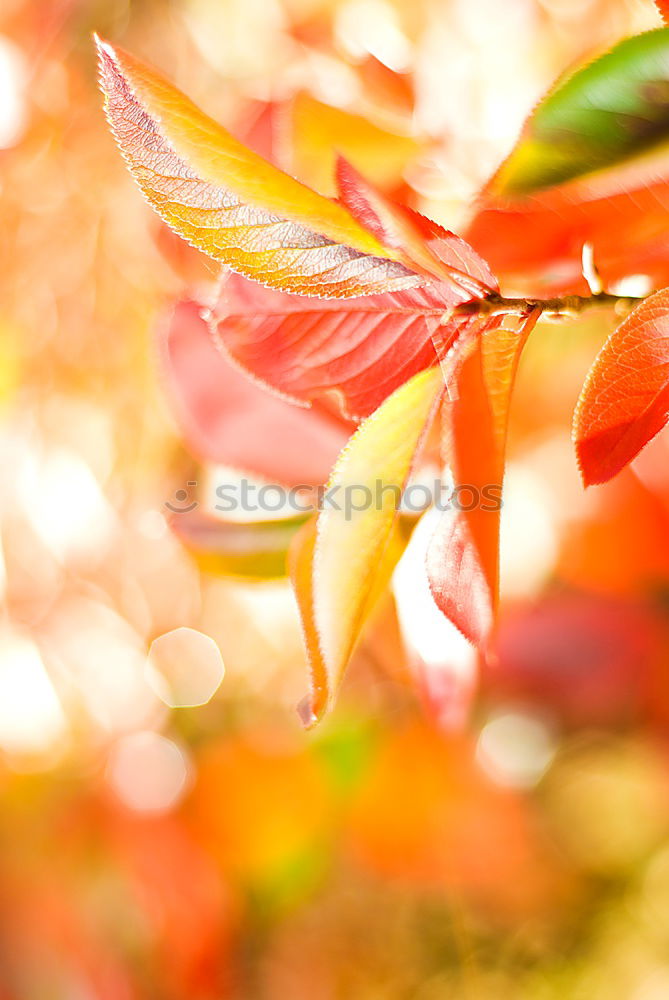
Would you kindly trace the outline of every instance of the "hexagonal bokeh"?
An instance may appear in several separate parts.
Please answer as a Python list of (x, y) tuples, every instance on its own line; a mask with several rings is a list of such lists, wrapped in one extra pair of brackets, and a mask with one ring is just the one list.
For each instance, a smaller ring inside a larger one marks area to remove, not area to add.
[(208, 636), (190, 627), (179, 627), (160, 636), (152, 642), (147, 659), (147, 677), (152, 687), (165, 704), (172, 708), (198, 706), (209, 702), (221, 683), (225, 672), (223, 660), (217, 644)]

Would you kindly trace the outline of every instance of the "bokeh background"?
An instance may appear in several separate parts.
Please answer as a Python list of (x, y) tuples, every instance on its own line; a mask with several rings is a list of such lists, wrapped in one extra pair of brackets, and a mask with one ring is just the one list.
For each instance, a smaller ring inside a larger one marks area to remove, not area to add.
[(377, 183), (454, 228), (466, 224), (476, 192), (509, 150), (528, 111), (560, 72), (622, 36), (660, 23), (645, 0), (83, 0), (3, 0), (0, 10), (0, 492), (2, 617), (0, 623), (0, 1000), (479, 1000), (666, 1000), (669, 983), (669, 447), (662, 437), (609, 486), (582, 492), (569, 437), (571, 414), (584, 374), (610, 326), (610, 316), (538, 328), (524, 358), (516, 395), (503, 543), (503, 613), (496, 653), (485, 669), (429, 606), (411, 550), (357, 654), (337, 708), (316, 732), (304, 733), (295, 710), (308, 684), (294, 602), (285, 580), (232, 578), (228, 560), (195, 551), (166, 504), (205, 507), (214, 469), (175, 407), (161, 362), (160, 325), (175, 299), (205, 292), (216, 279), (214, 266), (167, 231), (140, 198), (105, 127), (90, 34), (96, 30), (153, 63), (235, 133), (318, 189), (331, 193), (334, 152), (340, 149)]

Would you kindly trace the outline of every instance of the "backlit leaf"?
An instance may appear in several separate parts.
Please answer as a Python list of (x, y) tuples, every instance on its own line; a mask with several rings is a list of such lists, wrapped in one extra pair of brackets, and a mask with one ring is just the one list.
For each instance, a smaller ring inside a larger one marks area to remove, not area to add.
[(512, 195), (526, 194), (619, 164), (656, 149), (669, 141), (669, 28), (664, 27), (625, 39), (603, 56), (560, 81), (540, 103), (527, 122), (519, 142), (492, 182), (492, 193)]
[(669, 289), (664, 289), (641, 303), (610, 336), (595, 361), (586, 379), (576, 410), (574, 432), (577, 454), (584, 481), (588, 485), (607, 481), (627, 465), (664, 426), (669, 418)]
[(313, 515), (301, 528), (292, 541), (288, 555), (288, 565), (291, 581), (298, 605), (303, 637), (310, 669), (310, 692), (298, 707), (301, 720), (306, 727), (312, 726), (323, 713), (329, 699), (329, 681), (328, 672), (321, 649), (315, 617), (313, 564), (317, 537), (317, 516)]
[(312, 692), (306, 720), (314, 723), (325, 713), (337, 689), (362, 628), (377, 598), (386, 585), (402, 548), (392, 541), (399, 500), (443, 390), (442, 376), (438, 368), (417, 374), (397, 391), (358, 429), (335, 465), (316, 529), (305, 529), (293, 560), (293, 575), (312, 664)]
[(340, 297), (411, 287), (421, 280), (399, 261), (400, 254), (381, 245), (340, 205), (304, 186), (245, 147), (154, 71), (125, 52), (98, 40), (101, 81), (110, 125), (124, 157), (147, 199), (173, 229), (211, 257), (254, 279), (281, 289), (304, 294)]
[(337, 161), (337, 178), (339, 198), (357, 220), (386, 246), (400, 250), (409, 264), (432, 281), (435, 277), (453, 286), (452, 305), (470, 296), (484, 295), (497, 288), (497, 282), (488, 265), (467, 242), (430, 219), (387, 197), (357, 171), (340, 155)]
[(438, 363), (432, 337), (450, 306), (439, 288), (430, 285), (406, 291), (345, 300), (320, 300), (289, 295), (248, 282), (232, 274), (223, 281), (219, 301), (212, 315), (212, 331), (235, 361), (249, 373), (288, 398), (303, 403), (330, 398), (337, 401), (343, 413), (355, 420), (370, 415), (391, 393), (415, 373)]
[(515, 375), (522, 349), (540, 313), (536, 308), (531, 314), (520, 316), (507, 314), (501, 321), (497, 318), (481, 318), (462, 335), (446, 362), (451, 368), (446, 374), (451, 398), (445, 400), (443, 409), (446, 435), (446, 458), (454, 478), (454, 508), (444, 512), (428, 549), (427, 566), (431, 589), (437, 605), (468, 639), (478, 645), (484, 642), (493, 625), (498, 597), (500, 516), (509, 408)]

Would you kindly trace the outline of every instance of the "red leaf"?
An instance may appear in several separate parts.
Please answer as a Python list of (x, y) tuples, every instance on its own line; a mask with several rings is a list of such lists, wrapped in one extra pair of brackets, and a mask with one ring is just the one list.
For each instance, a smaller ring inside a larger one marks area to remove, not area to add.
[[(646, 606), (631, 600), (601, 596), (580, 587), (578, 591), (549, 595), (538, 603), (504, 617), (495, 640), (495, 656), (486, 664), (482, 679), (484, 691), (499, 702), (521, 702), (550, 707), (563, 721), (580, 727), (621, 725), (638, 718), (641, 707), (654, 683), (653, 675), (665, 673), (666, 643), (660, 617)], [(659, 697), (658, 702), (666, 707), (666, 697)]]
[(667, 24), (669, 24), (669, 0), (655, 0), (656, 6), (663, 20)]
[(280, 483), (316, 485), (325, 482), (332, 466), (353, 428), (334, 416), (318, 409), (299, 409), (256, 385), (217, 349), (206, 323), (202, 318), (202, 307), (190, 300), (178, 304), (162, 324), (159, 333), (159, 350), (176, 417), (189, 447), (199, 458), (218, 463)]
[(584, 482), (589, 485), (607, 481), (633, 460), (643, 447), (663, 428), (669, 417), (669, 289), (664, 289), (642, 302), (611, 335), (597, 357), (587, 377), (576, 409), (574, 431), (577, 454)]
[(456, 488), (453, 494), (462, 508), (445, 511), (428, 549), (427, 566), (431, 589), (437, 605), (468, 639), (478, 645), (484, 642), (493, 624), (498, 597), (499, 527), (509, 407), (515, 374), (522, 349), (541, 311), (536, 308), (532, 313), (521, 316), (507, 314), (503, 319), (481, 318), (463, 334), (450, 359), (452, 373), (446, 376), (453, 398), (443, 404), (447, 443), (446, 450)]
[(225, 281), (212, 320), (212, 329), (233, 359), (256, 378), (292, 400), (304, 403), (331, 398), (336, 399), (345, 416), (358, 420), (371, 414), (393, 391), (419, 371), (437, 364), (438, 358), (431, 340), (449, 306), (438, 287), (429, 285), (405, 292), (338, 301), (313, 299), (282, 294), (230, 275)]

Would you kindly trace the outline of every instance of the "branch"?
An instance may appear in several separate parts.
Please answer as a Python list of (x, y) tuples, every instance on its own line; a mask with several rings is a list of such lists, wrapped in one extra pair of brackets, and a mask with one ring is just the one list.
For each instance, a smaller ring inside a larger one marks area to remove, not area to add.
[(576, 316), (585, 310), (595, 307), (612, 307), (618, 312), (627, 312), (649, 296), (623, 296), (603, 291), (589, 296), (572, 295), (543, 299), (506, 297), (494, 292), (482, 298), (473, 299), (456, 307), (444, 317), (444, 322), (450, 321), (455, 316), (486, 315), (492, 316), (509, 313), (524, 314), (537, 308), (541, 309), (543, 315), (554, 318), (563, 318)]

